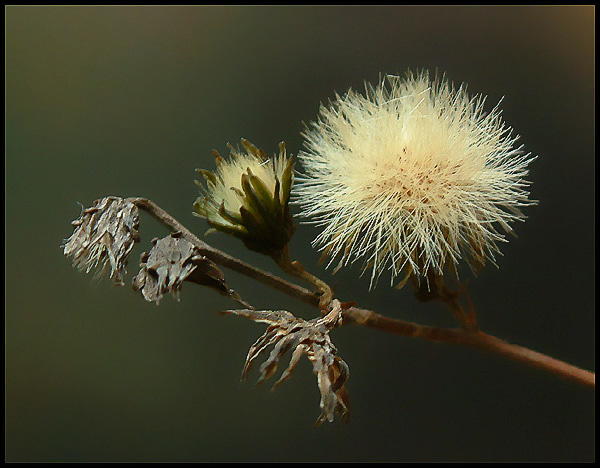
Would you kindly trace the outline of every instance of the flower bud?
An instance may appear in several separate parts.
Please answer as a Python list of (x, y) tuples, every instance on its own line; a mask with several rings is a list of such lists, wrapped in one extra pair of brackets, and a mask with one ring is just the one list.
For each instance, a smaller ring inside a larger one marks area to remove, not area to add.
[(243, 138), (241, 143), (247, 152), (241, 152), (229, 145), (231, 159), (225, 160), (214, 150), (217, 168), (214, 173), (203, 169), (196, 169), (206, 180), (206, 187), (196, 180), (203, 196), (198, 197), (194, 204), (195, 214), (206, 219), (213, 228), (240, 238), (249, 249), (271, 256), (276, 256), (285, 248), (295, 229), (289, 210), (289, 202), (290, 192), (293, 181), (293, 160), (286, 157), (285, 143), (281, 141), (279, 154), (269, 159), (263, 151)]

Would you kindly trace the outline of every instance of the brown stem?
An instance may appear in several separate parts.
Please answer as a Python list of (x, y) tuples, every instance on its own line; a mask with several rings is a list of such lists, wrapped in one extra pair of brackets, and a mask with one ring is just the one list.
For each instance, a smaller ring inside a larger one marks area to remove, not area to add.
[[(460, 285), (461, 287), (455, 291), (449, 288), (445, 283), (443, 275), (435, 273), (431, 268), (428, 272), (424, 281), (418, 282), (415, 276), (410, 276), (415, 288), (415, 297), (419, 300), (425, 302), (433, 300), (437, 300), (445, 304), (451, 311), (463, 329), (471, 332), (475, 332), (479, 330), (477, 324), (476, 315), (466, 288), (466, 284)], [(466, 297), (468, 304), (466, 311), (458, 299), (461, 295)]]
[(319, 308), (321, 309), (323, 315), (326, 315), (330, 308), (331, 303), (333, 299), (333, 291), (327, 283), (305, 270), (302, 264), (297, 261), (291, 261), (288, 245), (286, 245), (284, 249), (275, 256), (273, 258), (277, 264), (281, 267), (284, 272), (302, 279), (314, 285), (320, 292)]
[(203, 255), (220, 265), (254, 279), (314, 306), (319, 304), (319, 296), (306, 289), (289, 282), (270, 273), (259, 269), (211, 246), (201, 240), (169, 214), (152, 201), (148, 199), (139, 197), (135, 197), (126, 199), (135, 205), (139, 208), (147, 212), (160, 222), (175, 232), (181, 232), (184, 238), (190, 242), (201, 251)]
[[(524, 347), (512, 344), (480, 331), (473, 331), (441, 328), (421, 325), (416, 323), (389, 318), (372, 311), (349, 306), (344, 312), (345, 323), (353, 323), (404, 336), (423, 338), (432, 341), (466, 345), (509, 357), (556, 374), (560, 376), (595, 388), (595, 374), (551, 357)], [(196, 246), (205, 255), (216, 263), (245, 275), (314, 306), (320, 305), (319, 296), (301, 287), (255, 267), (214, 248), (203, 242), (155, 203), (145, 198), (129, 198), (128, 200), (148, 213), (174, 231), (180, 231), (186, 239)]]
[(546, 355), (518, 345), (512, 344), (493, 336), (480, 331), (472, 332), (464, 330), (440, 328), (422, 325), (415, 323), (389, 318), (372, 311), (351, 307), (345, 311), (344, 317), (346, 321), (404, 336), (424, 338), (431, 341), (466, 345), (476, 348), (493, 352), (538, 367), (566, 378), (588, 386), (595, 387), (595, 374)]

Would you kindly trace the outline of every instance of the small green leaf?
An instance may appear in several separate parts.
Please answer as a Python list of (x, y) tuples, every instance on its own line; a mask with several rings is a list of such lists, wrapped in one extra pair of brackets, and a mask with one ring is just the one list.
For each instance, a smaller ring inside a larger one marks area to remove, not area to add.
[(263, 203), (268, 209), (271, 215), (275, 210), (275, 206), (273, 196), (269, 191), (267, 187), (262, 180), (253, 174), (248, 170), (249, 174), (249, 178), (250, 182), (256, 193)]
[(225, 205), (223, 201), (219, 209), (219, 215), (224, 219), (229, 222), (233, 224), (242, 225), (243, 221), (242, 217), (231, 211), (225, 208)]
[(242, 137), (241, 142), (244, 147), (250, 155), (254, 156), (262, 161), (264, 161), (268, 160), (268, 158), (264, 152), (263, 150), (258, 148), (249, 141), (243, 138)]
[(230, 234), (243, 239), (244, 236), (248, 235), (248, 231), (246, 230), (244, 226), (240, 226), (226, 225), (209, 219), (208, 221), (209, 225), (218, 230), (225, 233)]
[(206, 207), (205, 209), (206, 200), (204, 198), (198, 197), (194, 203), (193, 208), (198, 215), (205, 218), (207, 217)]
[(293, 159), (290, 158), (283, 172), (281, 184), (282, 205), (287, 205), (289, 201), (290, 193), (293, 182)]
[(212, 150), (212, 152), (215, 158), (215, 162), (218, 169), (221, 165), (225, 163), (225, 161), (216, 150)]
[(263, 242), (269, 244), (270, 242), (269, 233), (270, 235), (269, 228), (262, 223), (248, 210), (244, 207), (240, 207), (240, 213), (244, 223), (244, 225), (253, 238), (258, 239)]
[(273, 196), (274, 206), (274, 212), (278, 214), (281, 210), (280, 189), (280, 182), (278, 178), (276, 176), (275, 180), (275, 184)]
[(216, 176), (213, 172), (203, 169), (196, 169), (196, 173), (197, 172), (202, 175), (207, 182), (211, 182), (215, 186), (217, 182), (217, 178)]
[(242, 174), (242, 187), (246, 195), (245, 200), (247, 203), (247, 209), (252, 212), (259, 222), (264, 226), (268, 226), (269, 224), (270, 213), (268, 208), (256, 193), (250, 181), (250, 176), (247, 174)]

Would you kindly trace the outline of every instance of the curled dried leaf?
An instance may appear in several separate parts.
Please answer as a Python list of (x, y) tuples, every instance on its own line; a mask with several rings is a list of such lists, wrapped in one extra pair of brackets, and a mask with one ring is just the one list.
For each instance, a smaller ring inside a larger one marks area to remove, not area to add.
[(164, 294), (171, 293), (178, 301), (183, 282), (188, 281), (208, 286), (239, 301), (237, 294), (227, 286), (222, 272), (212, 261), (200, 254), (197, 248), (191, 243), (185, 239), (181, 238), (179, 233), (173, 233), (164, 238), (152, 240), (154, 245), (150, 252), (142, 254), (139, 274), (133, 279), (133, 288), (140, 291), (146, 301), (159, 303)]
[(94, 269), (98, 269), (97, 277), (101, 276), (110, 268), (110, 276), (116, 284), (123, 285), (123, 277), (126, 271), (127, 258), (131, 251), (135, 242), (139, 241), (139, 212), (135, 205), (119, 197), (106, 197), (95, 201), (92, 207), (83, 210), (79, 218), (71, 223), (76, 228), (71, 236), (66, 240), (64, 246), (64, 254), (73, 258), (73, 265), (87, 273)]
[(290, 312), (282, 310), (265, 310), (261, 311), (246, 309), (224, 311), (223, 313), (243, 316), (257, 322), (269, 324), (265, 333), (250, 347), (242, 373), (242, 379), (246, 379), (254, 362), (263, 351), (272, 346), (272, 350), (264, 363), (259, 368), (260, 375), (257, 384), (269, 378), (276, 372), (279, 361), (284, 354), (291, 350), (290, 362), (274, 385), (273, 389), (289, 377), (303, 354), (306, 354), (313, 367), (321, 397), (320, 403), (321, 413), (315, 424), (319, 425), (325, 421), (333, 422), (336, 411), (344, 419), (348, 419), (349, 399), (345, 384), (349, 376), (348, 365), (337, 355), (337, 351), (330, 338), (329, 332), (341, 323), (342, 309), (339, 301), (333, 300), (334, 307), (327, 316), (307, 321), (296, 317)]

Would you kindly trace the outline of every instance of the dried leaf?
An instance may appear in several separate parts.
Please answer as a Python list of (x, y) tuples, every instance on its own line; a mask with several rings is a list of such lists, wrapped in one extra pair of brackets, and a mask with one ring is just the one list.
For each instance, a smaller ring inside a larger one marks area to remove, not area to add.
[(272, 388), (273, 390), (290, 376), (304, 353), (312, 364), (321, 396), (320, 404), (321, 414), (315, 423), (319, 425), (326, 420), (332, 422), (337, 411), (344, 420), (348, 418), (349, 400), (345, 385), (349, 375), (348, 365), (337, 355), (337, 351), (330, 338), (329, 332), (341, 323), (342, 309), (339, 301), (335, 300), (333, 309), (327, 316), (307, 321), (296, 317), (292, 313), (282, 310), (265, 310), (261, 311), (246, 309), (228, 310), (223, 313), (243, 316), (257, 322), (269, 324), (268, 330), (250, 347), (242, 373), (242, 379), (246, 379), (254, 362), (262, 352), (266, 351), (269, 347), (273, 347), (267, 359), (259, 368), (260, 375), (257, 384), (271, 377), (276, 372), (280, 359), (286, 352), (293, 350), (289, 364)]
[(139, 274), (133, 279), (133, 288), (140, 291), (146, 301), (159, 303), (165, 293), (171, 293), (178, 301), (183, 281), (188, 281), (207, 286), (217, 290), (222, 294), (230, 296), (237, 300), (239, 299), (236, 293), (227, 286), (222, 272), (212, 261), (200, 254), (197, 248), (191, 243), (185, 239), (181, 238), (179, 233), (174, 233), (162, 239), (153, 240), (154, 245), (150, 252), (142, 254)]
[(139, 241), (138, 227), (139, 223), (139, 215), (137, 207), (133, 204), (119, 197), (106, 197), (95, 201), (93, 206), (83, 210), (79, 218), (72, 222), (75, 229), (71, 237), (64, 242), (64, 254), (73, 258), (73, 265), (87, 273), (93, 269), (98, 268), (97, 276), (100, 276), (110, 268), (110, 276), (116, 284), (123, 285), (123, 277), (126, 271), (127, 258), (131, 251), (135, 242)]

